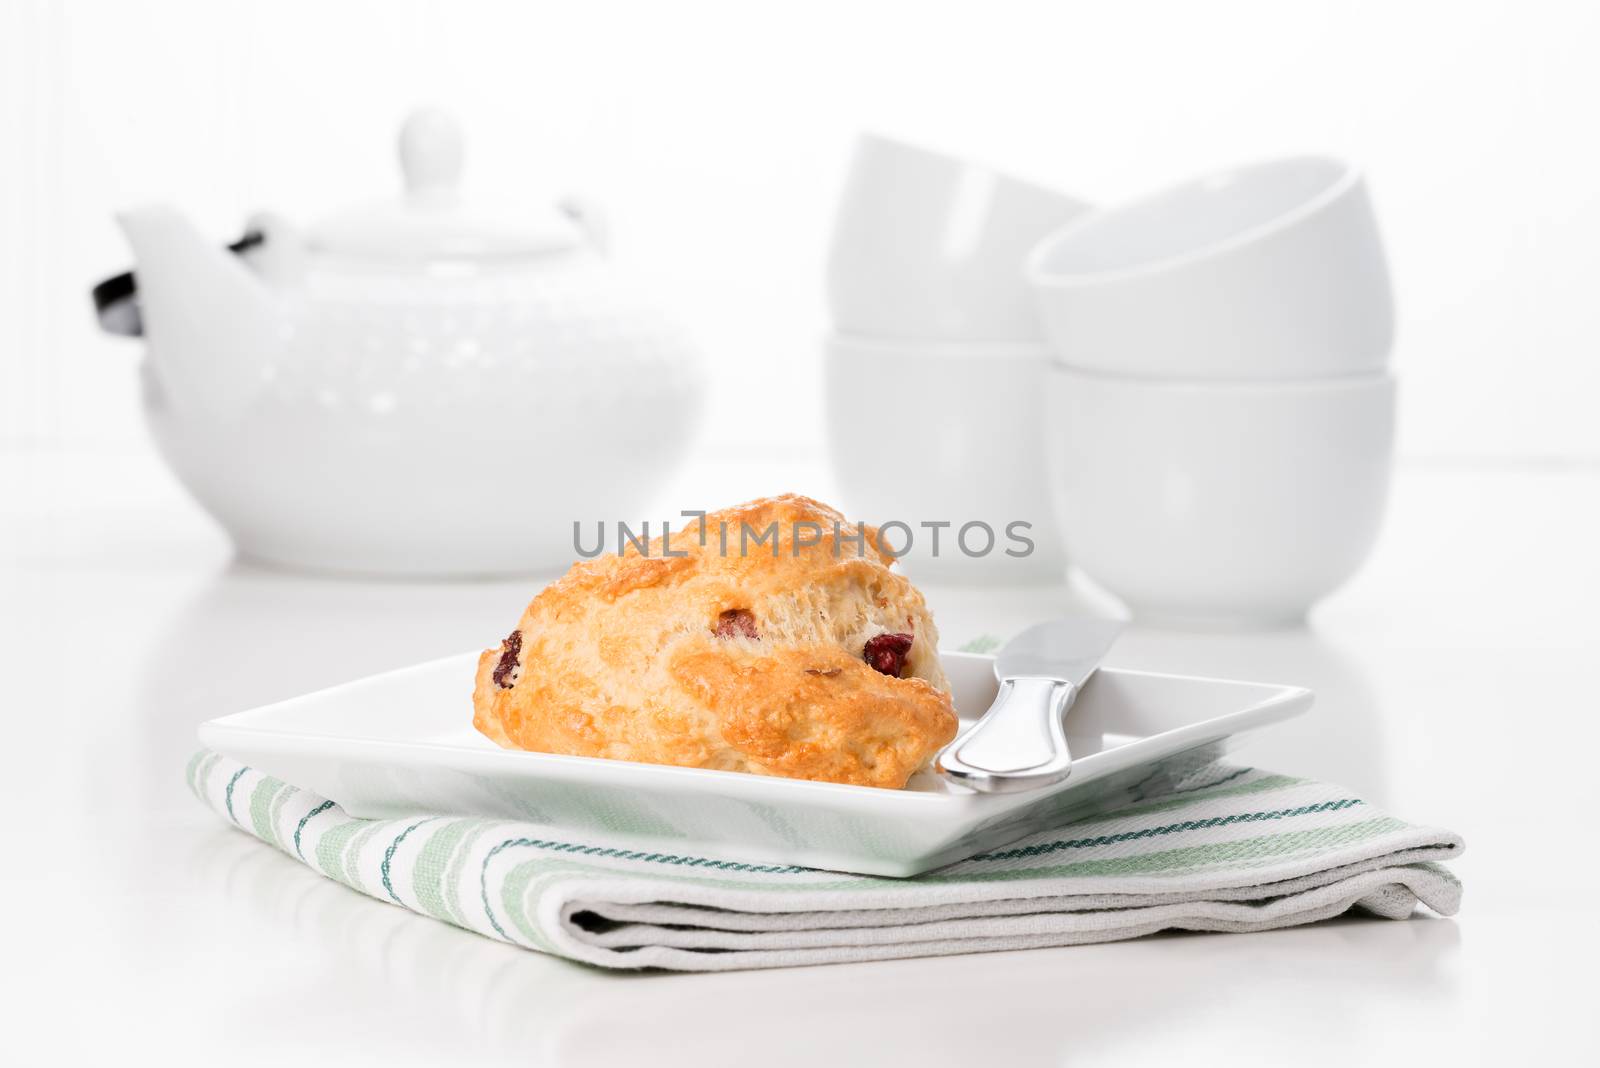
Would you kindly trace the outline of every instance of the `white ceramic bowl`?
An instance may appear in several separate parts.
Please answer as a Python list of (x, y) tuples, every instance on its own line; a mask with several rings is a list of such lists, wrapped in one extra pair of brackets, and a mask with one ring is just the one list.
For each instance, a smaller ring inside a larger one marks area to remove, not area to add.
[(1042, 335), (1022, 274), (1027, 254), (1041, 239), (1084, 212), (1087, 206), (1074, 198), (1011, 178), (970, 162), (876, 136), (864, 135), (858, 141), (835, 221), (827, 271), (827, 291), (834, 327), (840, 334), (940, 341), (1037, 341)]
[(1385, 507), (1393, 442), (1396, 384), (1389, 374), (1284, 384), (1159, 383), (1055, 369), (1049, 374), (1051, 476), (1066, 553), (1087, 576), (1122, 599), (1141, 621), (1195, 627), (1288, 625), (1300, 621), (1313, 603), (1340, 585), (1360, 567), (1375, 539)]
[(1027, 273), (1046, 332), (1062, 365), (1130, 377), (1238, 380), (1308, 379), (1379, 373), (1386, 369), (1394, 327), (1389, 275), (1365, 183), (1355, 168), (1337, 160), (1309, 157), (1280, 160), (1205, 177), (1132, 202), (1089, 214), (1044, 241), (1029, 258)]
[[(919, 580), (1000, 583), (1060, 581), (1065, 564), (1052, 512), (1045, 459), (1044, 389), (1049, 367), (1048, 353), (1039, 345), (945, 345), (882, 342), (835, 335), (826, 341), (826, 420), (833, 471), (847, 514), (878, 526), (895, 520), (910, 527), (909, 550), (900, 560), (906, 573)], [(898, 527), (885, 531), (892, 548), (899, 550), (908, 538)], [(937, 530), (938, 546), (934, 552), (934, 531), (922, 523), (951, 523)], [(995, 536), (992, 549), (982, 527), (961, 528), (986, 523)], [(1007, 531), (1016, 522), (1030, 525)]]

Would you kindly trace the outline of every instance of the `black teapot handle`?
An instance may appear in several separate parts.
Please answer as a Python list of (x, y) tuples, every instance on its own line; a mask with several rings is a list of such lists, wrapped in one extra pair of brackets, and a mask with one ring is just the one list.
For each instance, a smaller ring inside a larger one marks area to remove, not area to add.
[[(120, 336), (138, 337), (143, 335), (143, 324), (135, 274), (129, 271), (104, 280), (93, 287), (91, 293), (97, 318), (102, 330), (107, 333)], [(228, 245), (227, 249), (237, 255), (264, 244), (265, 236), (259, 231), (251, 230), (242, 235), (240, 239)]]

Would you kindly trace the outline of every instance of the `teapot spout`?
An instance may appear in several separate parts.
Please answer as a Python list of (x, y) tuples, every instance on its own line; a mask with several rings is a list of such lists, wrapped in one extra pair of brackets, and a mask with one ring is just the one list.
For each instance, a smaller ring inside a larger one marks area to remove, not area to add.
[(133, 250), (140, 305), (152, 368), (173, 404), (188, 409), (234, 410), (246, 404), (260, 386), (260, 370), (280, 341), (281, 308), (274, 294), (237, 255), (205, 239), (183, 215), (162, 204), (121, 211), (116, 218)]

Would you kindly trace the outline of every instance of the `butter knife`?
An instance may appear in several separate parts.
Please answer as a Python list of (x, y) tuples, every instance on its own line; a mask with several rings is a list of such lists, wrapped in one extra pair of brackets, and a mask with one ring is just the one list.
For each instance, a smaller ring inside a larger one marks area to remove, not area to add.
[(1065, 737), (1065, 716), (1078, 692), (1094, 672), (1122, 629), (1121, 623), (1102, 619), (1072, 618), (1035, 625), (1021, 632), (1005, 645), (995, 659), (995, 670), (1001, 686), (993, 705), (979, 721), (949, 744), (936, 758), (935, 769), (948, 780), (981, 792), (1011, 792), (1035, 789), (1056, 783), (1070, 776), (1072, 758)]

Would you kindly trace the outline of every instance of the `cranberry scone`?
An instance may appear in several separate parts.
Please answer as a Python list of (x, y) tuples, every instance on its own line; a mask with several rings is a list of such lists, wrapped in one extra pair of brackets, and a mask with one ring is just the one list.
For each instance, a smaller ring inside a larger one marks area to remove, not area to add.
[(937, 654), (937, 632), (920, 593), (895, 571), (873, 528), (845, 522), (839, 513), (808, 498), (790, 495), (758, 500), (708, 515), (663, 539), (578, 563), (531, 601), (514, 632), (480, 657), (474, 695), (475, 727), (505, 748), (899, 788), (956, 735), (957, 719)]

